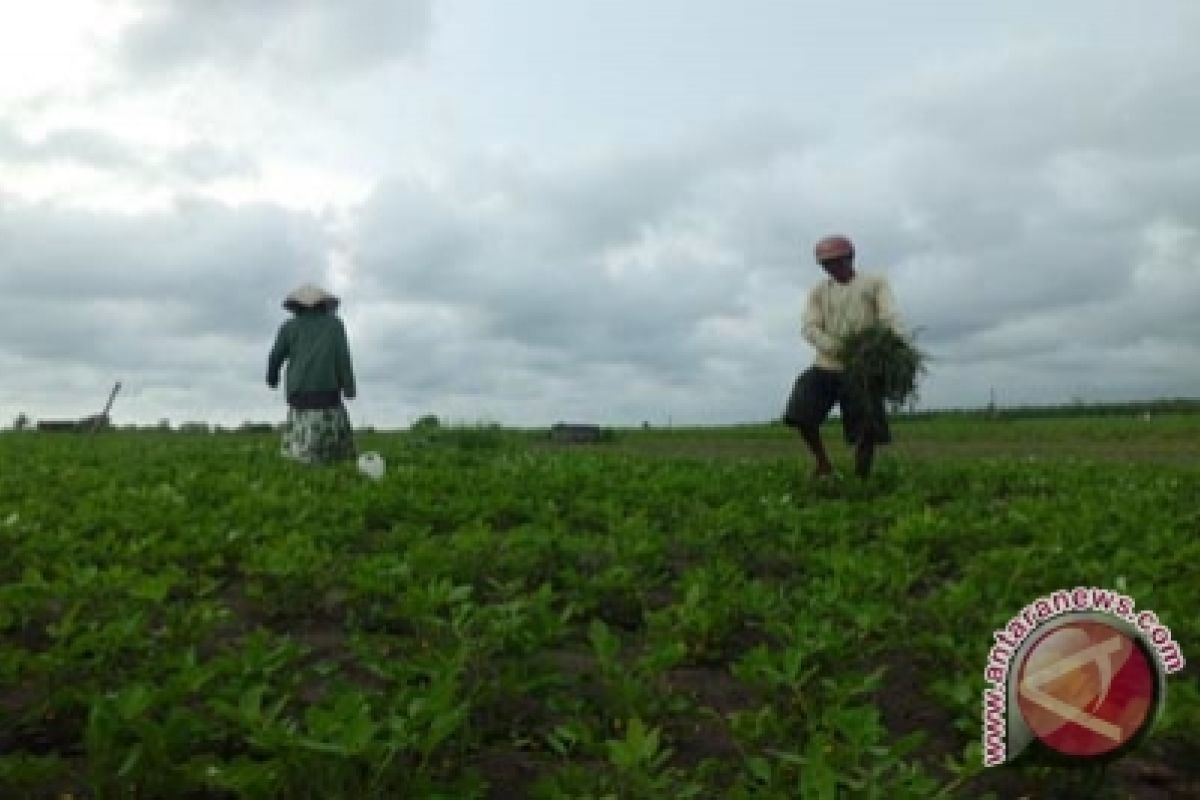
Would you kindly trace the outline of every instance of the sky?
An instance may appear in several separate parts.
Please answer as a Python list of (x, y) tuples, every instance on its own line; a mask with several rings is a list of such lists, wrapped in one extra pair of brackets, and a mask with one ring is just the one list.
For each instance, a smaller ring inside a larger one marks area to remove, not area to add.
[(1021, 404), (1200, 396), (1200, 65), (1193, 52), (1200, 11), (1194, 0), (1160, 0), (1148, 11), (1125, 0), (1041, 2), (693, 0), (256, 0), (45, 0), (8, 9), (0, 35), (0, 418), (75, 418), (98, 412), (119, 379), (113, 423), (278, 421), (287, 413), (283, 396), (265, 385), (266, 360), (290, 289), (314, 281), (340, 296), (360, 390), (348, 407), (355, 424), (398, 428), (429, 412), (449, 421), (541, 425), (557, 422), (716, 424), (777, 419), (795, 376), (814, 360), (799, 331), (806, 294), (823, 277), (811, 249), (821, 235), (844, 232), (856, 242), (859, 269), (888, 277), (906, 323), (931, 359), (919, 405), (928, 408)]

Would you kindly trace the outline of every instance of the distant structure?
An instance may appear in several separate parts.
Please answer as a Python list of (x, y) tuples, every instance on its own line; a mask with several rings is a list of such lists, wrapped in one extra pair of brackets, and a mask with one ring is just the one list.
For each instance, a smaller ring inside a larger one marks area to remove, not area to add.
[(121, 387), (121, 383), (117, 381), (114, 386), (103, 410), (100, 414), (90, 416), (80, 421), (81, 429), (91, 432), (104, 428), (111, 428), (111, 422), (109, 414), (114, 401)]
[(54, 432), (75, 432), (94, 433), (99, 430), (112, 428), (109, 414), (115, 398), (121, 387), (119, 380), (113, 388), (102, 412), (79, 420), (45, 420), (39, 421), (37, 427), (39, 431)]
[(556, 443), (569, 444), (599, 443), (606, 438), (603, 430), (598, 425), (558, 423), (550, 428), (550, 439)]

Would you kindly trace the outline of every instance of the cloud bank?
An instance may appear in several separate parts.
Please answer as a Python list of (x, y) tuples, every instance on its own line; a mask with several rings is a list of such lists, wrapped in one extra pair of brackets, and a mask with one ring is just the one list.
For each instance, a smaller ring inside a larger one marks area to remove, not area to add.
[[(1186, 101), (1200, 76), (1188, 42), (1167, 36), (1153, 51), (1115, 37), (1087, 44), (1030, 35), (902, 65), (841, 98), (845, 113), (830, 115), (737, 84), (739, 104), (703, 125), (676, 125), (664, 106), (657, 137), (582, 137), (578, 146), (533, 128), (519, 141), (460, 126), (493, 88), (519, 89), (478, 76), (479, 96), (456, 96), (443, 81), (466, 9), (447, 3), (227, 3), (132, 4), (129, 22), (97, 51), (111, 68), (89, 96), (94, 119), (70, 118), (53, 96), (0, 117), (0, 364), (11, 378), (0, 391), (0, 411), (44, 417), (90, 413), (118, 377), (128, 390), (115, 407), (117, 421), (202, 418), (227, 422), (282, 415), (281, 398), (261, 385), (265, 361), (287, 290), (313, 279), (340, 291), (360, 379), (359, 422), (401, 426), (423, 413), (528, 425), (567, 419), (716, 423), (774, 418), (794, 377), (812, 358), (798, 331), (805, 293), (821, 276), (810, 257), (812, 241), (830, 231), (847, 232), (858, 244), (862, 268), (889, 276), (907, 320), (935, 360), (923, 394), (925, 406), (983, 405), (993, 388), (1006, 404), (1200, 395), (1200, 152), (1189, 133), (1200, 125), (1200, 106)], [(179, 97), (199, 98), (184, 129), (118, 125), (122, 108), (139, 120), (179, 109)], [(218, 98), (229, 104), (228, 120), (210, 110)]]

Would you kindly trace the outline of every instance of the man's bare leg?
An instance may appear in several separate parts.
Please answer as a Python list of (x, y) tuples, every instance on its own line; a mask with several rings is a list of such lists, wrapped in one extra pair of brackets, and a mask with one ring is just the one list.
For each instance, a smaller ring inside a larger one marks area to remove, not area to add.
[(819, 426), (807, 425), (800, 425), (799, 430), (801, 436), (816, 460), (816, 467), (814, 473), (817, 477), (833, 474), (833, 468), (825, 449), (820, 434)]
[(855, 467), (856, 475), (860, 478), (865, 479), (869, 477), (872, 469), (875, 447), (874, 437), (869, 433), (864, 433), (860, 438), (856, 446), (855, 457)]

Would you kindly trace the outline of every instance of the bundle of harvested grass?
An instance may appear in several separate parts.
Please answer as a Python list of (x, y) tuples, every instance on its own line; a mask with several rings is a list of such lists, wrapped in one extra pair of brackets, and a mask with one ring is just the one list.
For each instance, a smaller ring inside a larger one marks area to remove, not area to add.
[(902, 407), (908, 400), (917, 398), (917, 383), (919, 376), (926, 371), (926, 355), (907, 339), (897, 334), (885, 325), (875, 324), (842, 339), (839, 357), (844, 367), (844, 374), (849, 390), (865, 400), (881, 398), (895, 409)]

